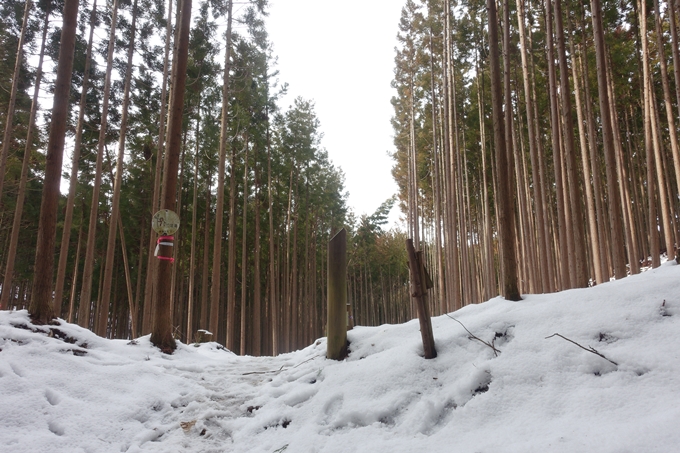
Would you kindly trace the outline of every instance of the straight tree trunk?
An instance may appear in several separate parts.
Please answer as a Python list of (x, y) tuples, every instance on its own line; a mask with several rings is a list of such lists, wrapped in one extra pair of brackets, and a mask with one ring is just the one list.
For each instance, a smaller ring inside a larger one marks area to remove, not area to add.
[(456, 218), (458, 210), (454, 180), (456, 172), (455, 156), (457, 152), (455, 148), (455, 119), (453, 113), (455, 90), (453, 79), (453, 66), (451, 36), (452, 32), (451, 19), (452, 15), (450, 1), (445, 0), (445, 24), (444, 78), (444, 116), (445, 130), (444, 139), (445, 185), (446, 205), (445, 242), (448, 246), (447, 254), (448, 258), (447, 269), (449, 269), (446, 280), (448, 285), (446, 291), (448, 298), (447, 306), (449, 311), (454, 311), (462, 307), (461, 295), (460, 272), (458, 246), (458, 234)]
[(525, 34), (525, 19), (524, 0), (518, 0), (517, 5), (517, 10), (519, 26), (520, 50), (525, 97), (527, 121), (527, 127), (529, 138), (529, 144), (533, 182), (532, 186), (535, 203), (536, 219), (538, 226), (536, 230), (538, 242), (539, 260), (539, 270), (541, 278), (541, 291), (545, 293), (551, 291), (551, 284), (549, 280), (548, 268), (549, 264), (544, 225), (545, 220), (544, 207), (541, 201), (543, 198), (543, 187), (540, 182), (538, 158), (537, 141), (534, 127), (535, 119), (533, 113), (533, 99), (530, 86), (527, 44)]
[(255, 230), (254, 259), (254, 279), (253, 286), (254, 290), (253, 303), (253, 356), (262, 356), (262, 310), (261, 287), (261, 231), (260, 208), (260, 184), (258, 167), (257, 162), (257, 153), (254, 157), (255, 196), (254, 203)]
[(237, 332), (236, 293), (236, 177), (236, 150), (232, 145), (231, 149), (230, 170), (229, 216), (228, 235), (227, 287), (227, 310), (226, 333), (226, 347), (231, 351), (237, 352)]
[(619, 197), (617, 195), (619, 183), (616, 178), (616, 170), (614, 141), (611, 120), (609, 96), (607, 90), (606, 67), (606, 57), (602, 16), (602, 11), (600, 0), (591, 0), (592, 20), (596, 54), (598, 85), (598, 93), (600, 109), (600, 120), (602, 125), (605, 160), (605, 166), (607, 178), (609, 217), (611, 232), (611, 238), (610, 247), (612, 251), (614, 274), (617, 279), (624, 278), (627, 274), (624, 247), (624, 239), (621, 224), (622, 226), (623, 215)]
[(441, 185), (440, 181), (441, 177), (441, 169), (439, 163), (439, 155), (441, 154), (437, 132), (437, 107), (435, 87), (434, 56), (432, 30), (430, 30), (430, 37), (429, 41), (431, 58), (430, 61), (432, 112), (431, 110), (433, 140), (432, 145), (434, 168), (433, 178), (435, 238), (435, 248), (436, 266), (435, 270), (437, 275), (438, 283), (439, 297), (435, 300), (439, 300), (438, 310), (440, 314), (446, 313), (446, 296), (444, 293), (444, 281), (443, 264), (444, 258), (442, 254), (441, 221)]
[(564, 161), (561, 152), (562, 148), (558, 108), (557, 85), (554, 58), (552, 6), (551, 0), (545, 0), (546, 50), (548, 63), (550, 110), (550, 117), (553, 161), (555, 177), (555, 190), (558, 222), (557, 227), (557, 232), (559, 240), (559, 255), (563, 258), (558, 261), (559, 283), (560, 289), (567, 289), (572, 286), (571, 277), (575, 276), (575, 266), (574, 255), (572, 251), (572, 243), (569, 239), (567, 219), (564, 183), (562, 166)]
[(52, 285), (57, 214), (60, 182), (68, 112), (78, 13), (78, 0), (65, 0), (62, 16), (63, 22), (60, 43), (59, 60), (57, 66), (57, 77), (55, 83), (52, 114), (47, 150), (44, 182), (39, 221), (35, 263), (35, 271), (29, 311), (34, 324), (47, 324), (54, 316), (52, 301)]
[(10, 146), (12, 142), (13, 122), (21, 68), (23, 60), (23, 48), (24, 42), (28, 28), (28, 20), (30, 11), (33, 5), (33, 1), (27, 0), (25, 3), (21, 30), (18, 41), (14, 71), (12, 77), (12, 85), (10, 91), (10, 96), (2, 144), (2, 149), (0, 152), (0, 203), (1, 203), (6, 171), (6, 164)]
[(569, 192), (569, 204), (572, 220), (570, 228), (573, 232), (575, 268), (574, 283), (576, 287), (588, 287), (588, 265), (586, 251), (586, 236), (583, 212), (581, 202), (580, 180), (576, 166), (576, 153), (573, 136), (574, 132), (571, 96), (571, 90), (569, 82), (569, 69), (566, 57), (566, 48), (561, 6), (562, 0), (554, 0), (555, 31), (557, 40), (559, 66), (560, 70), (560, 88), (562, 96), (563, 122), (563, 131), (565, 151), (566, 169)]
[(521, 299), (518, 284), (516, 256), (514, 223), (510, 212), (514, 206), (511, 189), (510, 178), (510, 168), (505, 137), (504, 122), (502, 116), (503, 106), (501, 83), (497, 14), (495, 0), (487, 0), (489, 39), (489, 55), (491, 78), (492, 109), (494, 130), (494, 140), (498, 178), (497, 200), (500, 229), (501, 254), (503, 281), (503, 294), (506, 299), (516, 301)]
[(63, 287), (65, 279), (74, 208), (76, 191), (78, 183), (77, 177), (81, 150), (85, 111), (87, 100), (87, 93), (89, 81), (94, 29), (96, 25), (96, 0), (95, 0), (92, 7), (92, 11), (90, 19), (90, 28), (87, 48), (85, 60), (85, 68), (83, 77), (79, 109), (78, 123), (77, 123), (70, 178), (69, 189), (64, 220), (55, 288), (55, 312), (59, 317), (63, 295)]
[[(637, 234), (635, 227), (631, 204), (631, 199), (628, 188), (628, 178), (623, 160), (623, 156), (622, 141), (620, 135), (618, 116), (615, 108), (611, 108), (616, 156), (617, 170), (618, 179), (621, 181), (620, 188), (621, 201), (624, 217), (624, 231), (626, 239), (626, 246), (628, 253), (630, 274), (638, 274), (640, 271), (639, 258), (637, 254)], [(616, 100), (612, 77), (611, 65), (607, 63), (607, 77), (609, 85), (608, 90), (612, 105), (616, 106)]]
[[(612, 266), (610, 266), (611, 247), (608, 246), (609, 241), (607, 231), (607, 217), (604, 206), (604, 196), (602, 188), (600, 163), (597, 144), (597, 137), (595, 121), (592, 107), (593, 103), (590, 93), (590, 88), (587, 65), (586, 66), (587, 50), (586, 46), (582, 44), (580, 49), (583, 56), (580, 61), (584, 87), (583, 91), (585, 108), (586, 124), (589, 139), (588, 143), (589, 147), (589, 153), (592, 172), (593, 195), (595, 204), (600, 251), (600, 257), (603, 281), (608, 281), (612, 273)], [(581, 16), (582, 28), (585, 28), (585, 20), (583, 10)]]
[[(680, 191), (680, 153), (677, 134), (676, 122), (673, 114), (670, 88), (668, 78), (668, 71), (664, 48), (664, 41), (659, 6), (659, 0), (654, 0), (655, 14), (655, 23), (657, 42), (657, 52), (661, 70), (660, 72), (663, 90), (665, 111), (669, 134), (669, 138), (673, 159), (673, 165), (677, 190), (675, 193), (671, 192), (674, 200), (677, 200), (678, 191)], [(674, 16), (674, 12), (670, 10), (671, 16)]]
[[(33, 133), (35, 126), (35, 120), (38, 107), (38, 98), (42, 77), (42, 71), (49, 18), (49, 11), (45, 16), (41, 45), (30, 114), (19, 185), (9, 247), (6, 264), (5, 272), (0, 299), (0, 309), (9, 308), (9, 297), (13, 287), (14, 267), (18, 245), (19, 233), (21, 229), (21, 220), (23, 212), (23, 207), (25, 199), (30, 157), (33, 145)], [(61, 314), (61, 300), (55, 300), (54, 315), (60, 318)]]
[(279, 352), (278, 311), (276, 284), (275, 251), (273, 212), (272, 178), (271, 157), (271, 150), (269, 126), (268, 125), (267, 132), (268, 168), (268, 191), (269, 213), (269, 271), (270, 289), (269, 294), (270, 300), (269, 304), (271, 325), (272, 356), (277, 356)]
[(211, 297), (211, 308), (209, 325), (213, 340), (217, 341), (219, 330), (219, 316), (221, 285), (221, 275), (222, 235), (224, 211), (224, 186), (226, 155), (229, 138), (228, 128), (229, 94), (231, 40), (232, 10), (232, 0), (228, 0), (227, 9), (227, 28), (224, 75), (223, 80), (221, 125), (218, 172), (218, 180), (214, 230)]
[(70, 323), (74, 323), (75, 313), (75, 307), (76, 291), (78, 275), (80, 255), (82, 240), (83, 223), (81, 217), (81, 224), (79, 229), (77, 249), (76, 250), (74, 269), (73, 274), (70, 295), (70, 299), (68, 315), (66, 319)]
[[(246, 307), (247, 295), (247, 214), (248, 192), (248, 145), (246, 145), (246, 150), (244, 158), (244, 176), (243, 199), (242, 230), (242, 245), (241, 268), (241, 277), (240, 326), (240, 355), (246, 355), (246, 331), (247, 311)], [(234, 234), (233, 230), (230, 235)], [(235, 293), (235, 288), (232, 289)]]
[(127, 59), (127, 66), (125, 75), (121, 122), (119, 136), (118, 152), (116, 166), (116, 170), (108, 236), (102, 299), (102, 306), (97, 330), (99, 335), (105, 336), (106, 332), (108, 307), (110, 303), (111, 288), (113, 273), (116, 238), (116, 232), (120, 208), (120, 194), (124, 161), (125, 143), (127, 128), (130, 97), (130, 91), (133, 67), (133, 58), (135, 47), (136, 24), (137, 14), (137, 0), (133, 4), (132, 20)]
[(646, 59), (646, 43), (643, 43), (644, 71), (643, 88), (644, 124), (644, 140), (646, 159), (647, 175), (648, 213), (648, 230), (649, 246), (652, 263), (652, 268), (656, 268), (660, 266), (660, 247), (658, 223), (658, 213), (656, 199), (656, 186), (653, 182), (655, 179), (655, 159), (653, 150), (652, 139), (649, 97), (647, 86), (648, 84), (648, 78)]
[[(138, 308), (133, 297), (130, 270), (127, 253), (127, 248), (125, 244), (125, 239), (123, 227), (122, 218), (118, 215), (118, 229), (121, 240), (121, 251), (123, 262), (123, 268), (124, 270), (129, 310), (129, 314), (131, 329), (131, 337), (136, 339)], [(114, 335), (112, 338), (116, 338)]]
[[(669, 258), (674, 250), (674, 235), (668, 213), (669, 209), (666, 193), (666, 186), (661, 147), (656, 118), (656, 105), (653, 94), (652, 87), (652, 77), (649, 66), (649, 55), (647, 37), (647, 13), (646, 4), (643, 0), (638, 3), (639, 14), (643, 71), (644, 88), (645, 120), (645, 126), (649, 128), (649, 136), (651, 139), (651, 148), (646, 149), (647, 153), (654, 153), (656, 176), (658, 183), (658, 197), (660, 205), (662, 223), (666, 245), (667, 254)], [(647, 135), (647, 128), (645, 132)]]
[[(89, 222), (88, 233), (80, 301), (79, 320), (81, 327), (89, 328), (92, 282), (94, 269), (95, 241), (98, 217), (99, 195), (101, 185), (104, 150), (106, 143), (108, 112), (111, 84), (111, 78), (115, 40), (115, 31), (117, 24), (118, 4), (120, 0), (114, 0), (108, 46), (107, 63), (102, 104), (100, 129), (99, 134), (94, 186), (92, 192), (91, 208)], [(96, 320), (93, 325), (97, 326)]]
[[(165, 133), (167, 98), (167, 83), (170, 64), (169, 52), (172, 33), (172, 12), (173, 0), (168, 0), (168, 15), (167, 19), (164, 58), (163, 79), (161, 93), (159, 120), (159, 132), (157, 150), (156, 163), (154, 175), (154, 184), (150, 215), (154, 215), (159, 206), (161, 178), (165, 151)], [(154, 279), (156, 264), (154, 253), (156, 245), (154, 235), (150, 234), (148, 247), (144, 299), (144, 308), (141, 334), (145, 334), (151, 331), (153, 319), (153, 301)]]
[(676, 97), (676, 108), (678, 117), (680, 117), (680, 44), (678, 36), (678, 26), (676, 18), (676, 14), (678, 9), (678, 5), (677, 0), (667, 0), (667, 10), (669, 17), (669, 21), (672, 41), (672, 45), (671, 47), (672, 51)]
[[(164, 165), (164, 182), (161, 197), (161, 209), (176, 210), (176, 202), (177, 180), (182, 134), (182, 121), (188, 57), (188, 50), (191, 16), (192, 0), (182, 0), (180, 19), (179, 38), (175, 61), (173, 65), (172, 90), (172, 96), (169, 115), (167, 156)], [(151, 343), (165, 353), (172, 353), (176, 347), (176, 343), (172, 335), (172, 315), (171, 310), (172, 304), (170, 283), (172, 276), (172, 262), (168, 259), (161, 259), (157, 267), (155, 301), (155, 312)], [(164, 258), (172, 258), (165, 253)]]
[(209, 327), (209, 320), (208, 297), (210, 292), (209, 288), (210, 242), (210, 185), (211, 178), (209, 174), (206, 183), (206, 203), (204, 225), (203, 263), (202, 270), (201, 293), (201, 308), (200, 329), (206, 329)]
[(198, 163), (199, 148), (200, 102), (199, 103), (199, 112), (196, 124), (196, 146), (194, 158), (194, 178), (193, 191), (192, 214), (192, 226), (190, 250), (190, 265), (188, 291), (187, 314), (187, 342), (191, 341), (194, 330), (193, 327), (194, 321), (193, 317), (195, 294), (195, 278), (196, 268), (195, 264), (196, 258), (197, 213), (198, 209)]
[[(581, 164), (583, 168), (584, 185), (586, 192), (586, 201), (588, 208), (588, 230), (590, 234), (590, 250), (593, 260), (593, 270), (595, 273), (595, 281), (597, 284), (604, 283), (604, 275), (600, 250), (600, 239), (597, 227), (597, 213), (595, 209), (595, 197), (590, 179), (590, 164), (588, 160), (588, 146), (586, 142), (585, 119), (583, 113), (581, 94), (577, 64), (572, 64), (571, 68), (574, 81), (574, 93), (576, 100), (576, 112), (578, 123), (579, 139), (581, 150)], [(580, 59), (574, 49), (574, 43), (572, 39), (569, 45), (569, 49), (574, 58)]]

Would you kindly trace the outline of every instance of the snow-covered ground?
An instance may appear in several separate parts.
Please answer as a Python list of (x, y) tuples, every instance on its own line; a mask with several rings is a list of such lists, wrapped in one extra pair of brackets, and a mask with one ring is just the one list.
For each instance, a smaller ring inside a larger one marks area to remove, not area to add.
[[(451, 314), (476, 337), (495, 346), (501, 353), (469, 335), (459, 323), (446, 316), (432, 319), (438, 358), (424, 360), (417, 320), (401, 325), (358, 327), (349, 332), (351, 355), (343, 362), (325, 360), (325, 338), (303, 350), (273, 358), (238, 357), (216, 344), (181, 345), (171, 357), (151, 347), (148, 336), (133, 342), (103, 339), (80, 327), (63, 323), (50, 329), (31, 325), (26, 311), (0, 312), (0, 452), (296, 452), (601, 452), (680, 452), (680, 266), (667, 262), (661, 268), (589, 289), (572, 290), (550, 295), (527, 295), (522, 302), (508, 302), (499, 298)], [(601, 353), (606, 359), (577, 346), (564, 338)]]

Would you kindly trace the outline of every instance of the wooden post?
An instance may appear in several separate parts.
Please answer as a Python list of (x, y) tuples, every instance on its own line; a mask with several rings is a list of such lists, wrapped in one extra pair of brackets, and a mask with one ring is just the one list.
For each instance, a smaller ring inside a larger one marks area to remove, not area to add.
[(337, 360), (343, 360), (347, 355), (347, 296), (346, 273), (347, 266), (346, 251), (346, 231), (343, 227), (329, 242), (328, 249), (328, 289), (327, 302), (328, 306), (327, 313), (327, 358)]
[(420, 323), (420, 328), (423, 344), (425, 359), (431, 359), (436, 358), (437, 354), (435, 347), (430, 315), (426, 299), (428, 289), (432, 287), (432, 283), (425, 268), (422, 252), (416, 252), (414, 248), (412, 239), (407, 239), (406, 244), (409, 260), (409, 264), (411, 279), (411, 295), (414, 299), (416, 305)]

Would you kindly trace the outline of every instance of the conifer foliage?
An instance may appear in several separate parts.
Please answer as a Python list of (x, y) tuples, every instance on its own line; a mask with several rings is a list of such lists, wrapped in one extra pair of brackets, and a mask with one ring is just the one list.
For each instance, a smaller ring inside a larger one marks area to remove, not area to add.
[[(324, 334), (326, 247), (330, 234), (347, 223), (343, 173), (332, 164), (321, 144), (320, 123), (311, 100), (297, 99), (283, 111), (276, 103), (285, 86), (279, 86), (264, 22), (266, 2), (254, 1), (234, 9), (233, 27), (224, 27), (232, 12), (231, 1), (195, 3), (188, 41), (185, 92), (178, 123), (166, 127), (176, 78), (172, 48), (183, 3), (143, 0), (103, 4), (81, 2), (78, 7), (73, 69), (67, 82), (65, 126), (64, 180), (72, 172), (68, 197), (44, 186), (46, 132), (55, 116), (40, 110), (29, 153), (26, 200), (17, 231), (14, 265), (2, 288), (3, 308), (27, 308), (36, 295), (33, 283), (35, 250), (59, 263), (59, 285), (53, 280), (57, 265), (40, 278), (42, 308), (31, 309), (46, 323), (54, 315), (77, 323), (109, 338), (132, 338), (150, 333), (161, 316), (170, 320), (170, 328), (154, 334), (191, 342), (200, 337), (215, 340), (242, 354), (277, 354), (308, 344)], [(56, 64), (61, 50), (56, 24), (64, 5), (42, 1), (25, 10), (21, 2), (4, 2), (0, 8), (1, 52), (8, 57), (0, 65), (8, 85), (17, 80), (0, 218), (2, 271), (6, 269), (20, 175), (34, 76), (30, 51), (19, 55), (19, 77), (14, 77), (9, 55), (17, 55), (22, 29), (25, 49), (38, 47), (44, 25), (48, 36), (45, 57)], [(154, 255), (158, 235), (151, 230), (151, 216), (162, 206), (160, 200), (173, 199), (182, 225), (174, 235), (172, 261), (160, 282), (153, 281), (159, 260)], [(35, 249), (41, 192), (49, 193), (59, 202), (57, 222), (50, 232), (57, 240)], [(168, 191), (167, 178), (171, 128), (178, 144), (176, 188)], [(3, 128), (10, 102), (7, 90), (0, 90)], [(51, 96), (55, 80), (46, 73), (41, 97)], [(168, 30), (168, 50), (165, 54), (157, 30)], [(218, 184), (221, 145), (224, 149), (223, 185)], [(215, 203), (220, 196), (225, 203), (218, 213)], [(59, 302), (49, 297), (57, 285)], [(79, 153), (71, 162), (74, 141)], [(215, 234), (217, 217), (224, 227)]]
[(395, 132), (394, 174), (400, 189), (398, 201), (408, 218), (408, 232), (428, 255), (436, 291), (433, 313), (441, 313), (500, 294), (514, 300), (520, 293), (541, 293), (591, 285), (639, 272), (641, 267), (658, 266), (660, 253), (674, 260), (678, 243), (679, 192), (677, 166), (678, 101), (671, 93), (678, 87), (677, 2), (522, 0), (497, 2), (437, 0), (407, 0), (402, 12), (395, 62), (394, 128)]
[[(680, 142), (680, 67), (677, 1), (445, 0), (405, 0), (398, 33), (394, 69), (394, 176), (400, 191), (371, 214), (356, 217), (346, 205), (343, 172), (332, 164), (321, 142), (321, 125), (312, 100), (297, 98), (283, 109), (280, 100), (287, 87), (280, 84), (265, 24), (267, 1), (196, 0), (191, 8), (183, 102), (178, 101), (175, 47), (184, 3), (171, 0), (66, 1), (0, 2), (0, 174), (0, 309), (28, 308), (40, 323), (57, 316), (113, 339), (146, 336), (163, 315), (165, 337), (187, 342), (211, 339), (240, 354), (277, 354), (301, 347), (324, 335), (328, 240), (343, 227), (347, 230), (348, 323), (362, 325), (403, 322), (413, 318), (405, 242), (409, 237), (422, 255), (433, 284), (429, 310), (436, 315), (503, 294), (507, 298), (597, 284), (659, 265), (661, 254), (674, 260), (679, 236)], [(151, 218), (170, 199), (182, 223), (164, 257), (162, 279), (156, 281), (158, 236), (151, 228)], [(384, 227), (392, 208), (404, 213), (405, 231)], [(177, 172), (176, 184), (162, 183)]]

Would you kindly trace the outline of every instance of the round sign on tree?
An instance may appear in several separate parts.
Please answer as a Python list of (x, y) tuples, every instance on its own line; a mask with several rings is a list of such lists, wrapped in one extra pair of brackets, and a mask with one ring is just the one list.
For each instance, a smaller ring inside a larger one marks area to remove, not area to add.
[(173, 211), (166, 209), (162, 209), (154, 214), (152, 220), (152, 229), (158, 234), (171, 235), (178, 230), (180, 223), (179, 216)]

